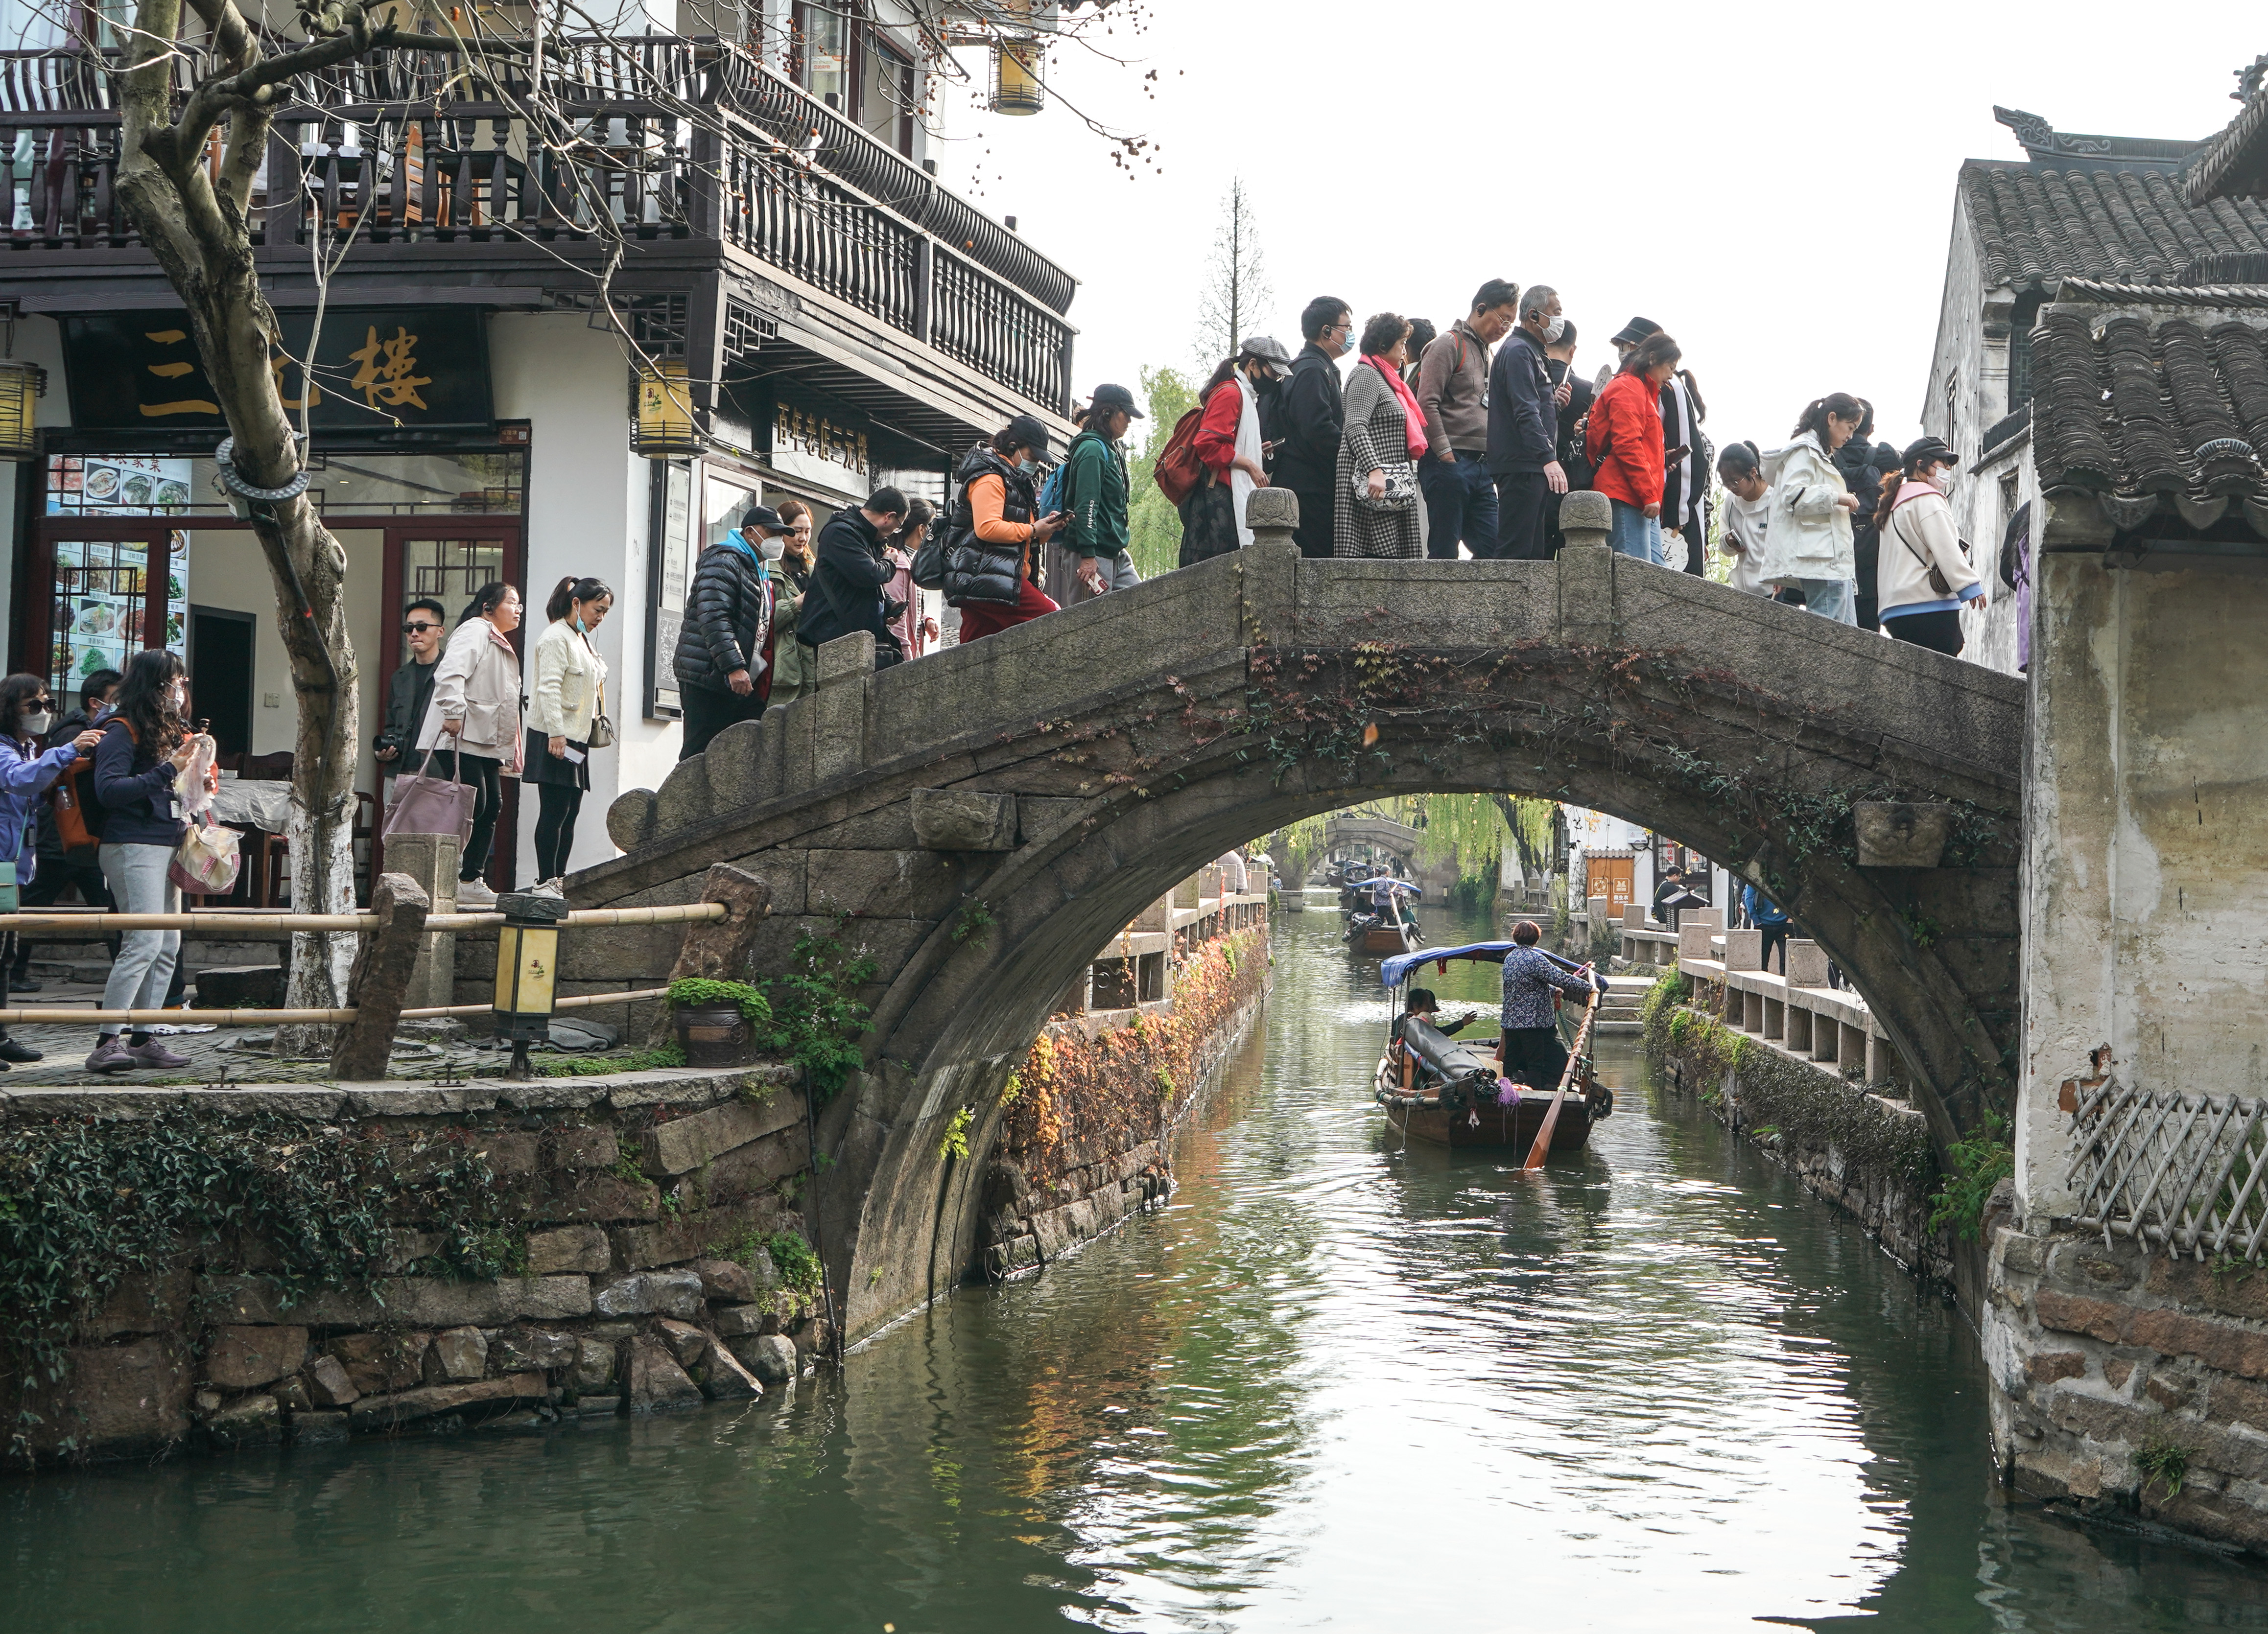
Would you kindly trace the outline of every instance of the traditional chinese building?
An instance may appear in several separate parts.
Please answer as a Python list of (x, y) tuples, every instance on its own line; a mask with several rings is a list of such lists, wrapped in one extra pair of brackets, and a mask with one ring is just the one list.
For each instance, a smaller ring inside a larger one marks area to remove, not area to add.
[[(289, 350), (313, 364), (283, 372), (285, 399), (307, 411), (314, 497), (350, 560), (364, 739), (360, 787), (377, 790), (371, 750), (409, 598), (434, 594), (456, 612), (484, 581), (512, 581), (530, 605), (526, 651), (549, 588), (565, 574), (597, 575), (618, 597), (598, 635), (620, 747), (597, 754), (574, 864), (613, 855), (600, 817), (620, 788), (658, 785), (676, 757), (678, 703), (670, 658), (692, 559), (750, 504), (802, 498), (824, 520), (884, 482), (940, 502), (957, 455), (1018, 412), (1037, 414), (1067, 438), (1074, 279), (1012, 231), (940, 186), (926, 162), (917, 14), (901, 6), (762, 4), (681, 20), (750, 44), (681, 33), (551, 45), (542, 72), (597, 159), (570, 172), (501, 104), (466, 103), (452, 56), (378, 55), (329, 73), (318, 99), (281, 114), (254, 212), (256, 254)], [(0, 301), (13, 319), (11, 355), (45, 371), (32, 458), (12, 467), (8, 661), (64, 688), (147, 645), (180, 651), (223, 752), (284, 753), (293, 746), (293, 701), (267, 565), (215, 482), (214, 448), (224, 432), (177, 298), (114, 195), (119, 121), (103, 52), (62, 36), (48, 48), (0, 52), (0, 117), (14, 136), (12, 224), (0, 255)], [(313, 254), (318, 231), (352, 241), (320, 293)], [(621, 265), (600, 290), (612, 240)]]

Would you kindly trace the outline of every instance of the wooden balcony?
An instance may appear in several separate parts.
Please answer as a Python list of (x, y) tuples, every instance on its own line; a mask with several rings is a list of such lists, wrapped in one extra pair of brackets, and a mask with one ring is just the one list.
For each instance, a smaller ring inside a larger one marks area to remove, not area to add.
[[(313, 103), (279, 113), (252, 221), (262, 269), (284, 288), (304, 273), (317, 226), (357, 238), (348, 272), (497, 286), (570, 283), (563, 271), (597, 264), (614, 239), (623, 240), (625, 288), (708, 267), (756, 271), (839, 317), (843, 308), (1004, 388), (1024, 406), (1060, 413), (1070, 401), (1071, 275), (887, 146), (738, 48), (672, 35), (605, 43), (558, 41), (544, 57), (544, 92), (581, 157), (568, 164), (529, 130), (526, 85), (505, 78), (491, 101), (466, 100), (458, 61), (447, 54), (379, 54), (323, 76)], [(0, 242), (0, 275), (13, 290), (74, 279), (71, 305), (160, 276), (114, 188), (120, 133), (112, 58), (85, 52), (0, 52), (0, 127), (12, 131), (13, 200)]]

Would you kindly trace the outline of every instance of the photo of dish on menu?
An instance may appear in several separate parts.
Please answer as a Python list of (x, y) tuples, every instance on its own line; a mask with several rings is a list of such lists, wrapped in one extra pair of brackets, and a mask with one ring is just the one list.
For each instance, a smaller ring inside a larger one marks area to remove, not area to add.
[(80, 456), (56, 456), (51, 462), (48, 505), (50, 514), (104, 515), (178, 514), (189, 509), (192, 495), (192, 460), (132, 455)]
[(162, 614), (152, 607), (151, 570), (142, 541), (60, 540), (54, 544), (55, 584), (51, 608), (52, 641), (48, 681), (58, 694), (76, 697), (86, 677), (102, 669), (121, 669), (133, 654), (157, 644), (183, 654), (187, 621), (188, 534), (176, 530), (169, 534), (169, 562), (159, 570), (165, 576)]

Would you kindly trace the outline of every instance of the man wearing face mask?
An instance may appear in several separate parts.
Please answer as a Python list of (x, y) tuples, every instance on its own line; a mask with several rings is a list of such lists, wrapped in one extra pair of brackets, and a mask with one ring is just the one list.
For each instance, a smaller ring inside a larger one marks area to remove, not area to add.
[(1456, 560), (1461, 541), (1476, 560), (1494, 556), (1497, 548), (1498, 500), (1487, 464), (1489, 377), (1491, 349), (1512, 329), (1517, 315), (1518, 290), (1509, 280), (1490, 279), (1476, 291), (1469, 313), (1426, 346), (1418, 373), (1416, 396), (1425, 418), (1428, 453), (1418, 463), (1418, 475), (1428, 514), (1427, 556), (1432, 559)]
[(1498, 350), (1491, 372), (1488, 416), (1488, 467), (1496, 482), (1498, 500), (1498, 556), (1506, 559), (1549, 559), (1548, 519), (1550, 501), (1568, 489), (1565, 471), (1557, 459), (1557, 412), (1561, 391), (1551, 385), (1545, 356), (1553, 321), (1563, 317), (1557, 291), (1538, 283), (1519, 298), (1519, 324)]
[(696, 563), (673, 660), (685, 718), (680, 760), (701, 754), (718, 732), (740, 721), (759, 718), (766, 707), (770, 677), (764, 651), (770, 638), (771, 593), (761, 547), (786, 529), (777, 511), (752, 504), (721, 541), (705, 547)]
[(1291, 489), (1299, 499), (1300, 519), (1296, 538), (1303, 556), (1329, 559), (1334, 554), (1336, 467), (1344, 431), (1342, 379), (1336, 362), (1353, 351), (1356, 337), (1350, 304), (1336, 297), (1322, 296), (1307, 303), (1300, 320), (1306, 343), (1291, 367), (1278, 398), (1277, 433), (1280, 440), (1269, 475), (1271, 484)]

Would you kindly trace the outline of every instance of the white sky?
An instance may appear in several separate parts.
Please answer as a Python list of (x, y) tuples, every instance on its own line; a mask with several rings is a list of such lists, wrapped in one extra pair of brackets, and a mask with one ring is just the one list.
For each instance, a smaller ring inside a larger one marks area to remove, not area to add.
[[(1060, 107), (1022, 120), (949, 109), (939, 173), (1084, 280), (1074, 305), (1079, 395), (1106, 379), (1135, 386), (1139, 365), (1189, 363), (1200, 275), (1230, 176), (1241, 174), (1253, 195), (1277, 302), (1263, 328), (1298, 350), (1297, 311), (1312, 294), (1338, 294), (1362, 317), (1386, 308), (1447, 324), (1486, 276), (1552, 283), (1580, 329), (1587, 376), (1610, 353), (1605, 339), (1637, 312), (1679, 338), (1709, 403), (1712, 439), (1784, 440), (1806, 401), (1833, 389), (1870, 397), (1889, 441), (1918, 436), (1961, 159), (2023, 157), (1992, 105), (2033, 111), (2060, 130), (2200, 139), (2232, 117), (2233, 70), (2268, 46), (2260, 8), (2222, 0), (2050, 5), (1977, 0), (1942, 9), (1763, 0), (1516, 6), (1492, 0), (1145, 0), (1152, 26), (1103, 41), (1142, 60), (1126, 70), (1059, 48), (1048, 70), (1057, 89), (1108, 123), (1156, 137), (1159, 166), (1130, 184), (1103, 144)], [(1154, 102), (1141, 93), (1149, 68), (1160, 70)]]

